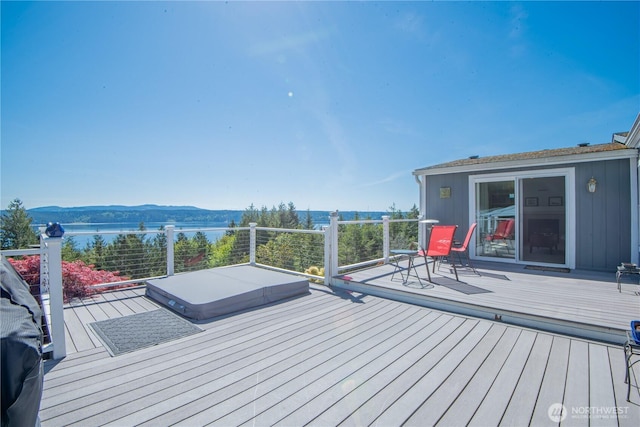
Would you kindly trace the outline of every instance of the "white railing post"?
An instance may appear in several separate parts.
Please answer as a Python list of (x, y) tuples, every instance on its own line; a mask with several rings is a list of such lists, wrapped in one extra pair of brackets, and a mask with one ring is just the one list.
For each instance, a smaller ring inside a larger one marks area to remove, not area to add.
[(168, 225), (165, 227), (166, 233), (167, 255), (167, 276), (173, 276), (175, 272), (174, 253), (174, 237), (175, 225)]
[(39, 227), (40, 241), (40, 295), (47, 294), (49, 293), (49, 289), (48, 268), (46, 261), (47, 254), (46, 256), (44, 238), (46, 237), (45, 233), (46, 227)]
[(48, 277), (49, 297), (50, 323), (51, 328), (50, 333), (53, 346), (53, 358), (57, 360), (66, 356), (63, 289), (62, 274), (62, 259), (61, 257), (62, 237), (49, 237), (44, 234), (41, 238), (43, 249), (42, 256), (46, 255), (46, 260)]
[(383, 227), (383, 254), (384, 262), (386, 265), (389, 261), (390, 250), (389, 221), (390, 217), (387, 215), (382, 215)]
[(250, 256), (249, 261), (250, 265), (255, 265), (256, 263), (256, 229), (257, 223), (249, 223), (250, 231)]
[(331, 285), (330, 265), (331, 253), (331, 229), (327, 226), (322, 226), (324, 241), (324, 283), (327, 287)]
[(330, 249), (329, 264), (328, 273), (324, 272), (329, 275), (329, 280), (331, 284), (333, 281), (333, 277), (338, 274), (338, 212), (336, 211), (330, 213), (330, 225), (329, 229), (330, 233), (329, 237), (330, 239)]

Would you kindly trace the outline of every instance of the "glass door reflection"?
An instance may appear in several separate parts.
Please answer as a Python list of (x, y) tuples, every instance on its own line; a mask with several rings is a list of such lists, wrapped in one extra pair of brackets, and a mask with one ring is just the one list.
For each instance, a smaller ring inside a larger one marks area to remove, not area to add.
[(516, 255), (515, 237), (516, 231), (515, 180), (499, 181), (476, 183), (476, 219), (478, 226), (476, 236), (476, 254), (480, 256), (489, 257), (510, 258), (515, 259)]

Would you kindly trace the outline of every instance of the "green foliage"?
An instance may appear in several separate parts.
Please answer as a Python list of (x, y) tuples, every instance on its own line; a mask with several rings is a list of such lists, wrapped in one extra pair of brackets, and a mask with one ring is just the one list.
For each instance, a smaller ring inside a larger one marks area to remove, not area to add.
[(100, 235), (93, 235), (93, 241), (87, 243), (86, 247), (84, 248), (82, 257), (85, 262), (89, 264), (94, 265), (96, 269), (100, 270), (104, 270), (105, 260), (105, 249), (107, 245), (105, 239)]
[(213, 244), (211, 246), (211, 254), (209, 258), (209, 267), (213, 268), (222, 266), (231, 265), (232, 254), (236, 241), (236, 234), (227, 234), (219, 239)]
[[(291, 229), (300, 229), (305, 228), (299, 218), (295, 205), (291, 202), (288, 205), (280, 203), (277, 208), (274, 206), (269, 210), (264, 206), (259, 210), (252, 204), (244, 211), (240, 224), (241, 227), (248, 227), (250, 223), (256, 223), (258, 227), (280, 228)], [(313, 222), (309, 210), (305, 222), (306, 229), (313, 229)]]
[(256, 261), (259, 263), (271, 266), (295, 271), (295, 252), (296, 254), (295, 236), (289, 233), (281, 233), (273, 239), (268, 240), (266, 243), (259, 245), (256, 249)]
[(207, 268), (209, 263), (210, 247), (210, 243), (205, 234), (201, 232), (197, 232), (192, 239), (188, 239), (184, 233), (178, 233), (177, 240), (174, 247), (174, 264), (176, 272), (192, 271)]
[(69, 236), (64, 238), (62, 245), (61, 251), (62, 261), (72, 261), (80, 259), (82, 254), (81, 251), (78, 250), (76, 242), (73, 236)]
[[(190, 271), (249, 262), (249, 232), (246, 228), (253, 222), (260, 228), (314, 230), (313, 218), (309, 210), (302, 220), (292, 202), (286, 204), (282, 203), (269, 209), (265, 207), (258, 209), (252, 204), (244, 212), (238, 228), (233, 220), (230, 229), (216, 242), (210, 242), (204, 233), (199, 232), (190, 238), (184, 233), (178, 233), (174, 245), (174, 266), (176, 272)], [(73, 237), (65, 237), (62, 256), (65, 262), (80, 260), (98, 270), (113, 271), (133, 279), (166, 275), (167, 239), (165, 233), (153, 233), (152, 237), (147, 237), (145, 226), (141, 221), (138, 234), (121, 234), (108, 244), (102, 236), (96, 235), (83, 249), (78, 249)], [(292, 233), (270, 230), (257, 230), (256, 259), (258, 263), (300, 272), (311, 271), (311, 267), (324, 265), (324, 239), (322, 235), (309, 233)], [(382, 258), (383, 235), (381, 223), (363, 223), (359, 224), (343, 224), (339, 225), (338, 252), (340, 265), (352, 264)], [(390, 223), (391, 248), (405, 248), (418, 239), (418, 227), (416, 221), (406, 222)], [(5, 223), (5, 215), (30, 228), (30, 220), (17, 199), (3, 216), (3, 227)], [(409, 212), (403, 213), (393, 205), (387, 213), (392, 220), (417, 219), (419, 214), (415, 204)], [(357, 221), (362, 217), (356, 211), (350, 219)], [(37, 236), (33, 232), (33, 241), (37, 244)], [(339, 219), (344, 220), (342, 213)]]
[[(311, 266), (305, 270), (305, 274), (313, 275), (316, 276), (324, 276), (324, 269), (323, 267)], [(314, 279), (312, 278), (309, 280), (315, 283), (324, 283), (324, 281), (320, 279)]]
[[(406, 249), (416, 245), (418, 241), (418, 224), (415, 222), (394, 222), (390, 223), (390, 228), (389, 232), (390, 238), (390, 249)], [(405, 215), (401, 211), (397, 210), (394, 203), (389, 209), (389, 215), (391, 220), (416, 219), (419, 217), (419, 209), (414, 205), (410, 211)]]
[[(379, 223), (364, 223), (360, 224), (339, 224), (338, 253), (340, 265), (349, 265), (381, 258), (383, 254), (383, 226)], [(408, 248), (418, 240), (418, 226), (416, 221), (391, 222), (389, 226), (390, 248)], [(391, 220), (418, 219), (419, 211), (415, 205), (406, 214), (396, 208), (394, 203), (387, 213)], [(356, 221), (361, 220), (360, 216), (357, 212), (352, 220)], [(367, 216), (364, 220), (371, 220), (371, 216)], [(343, 220), (340, 214), (340, 220)]]
[(39, 240), (38, 234), (33, 230), (32, 223), (32, 219), (28, 214), (19, 199), (15, 199), (9, 205), (7, 210), (3, 212), (0, 218), (0, 249), (24, 249), (34, 244), (38, 244)]
[[(338, 249), (339, 265), (348, 265), (371, 260), (382, 257), (383, 235), (382, 224), (362, 223), (360, 224), (343, 224), (339, 225)], [(369, 217), (364, 220), (372, 219)], [(357, 216), (358, 221), (360, 216)]]

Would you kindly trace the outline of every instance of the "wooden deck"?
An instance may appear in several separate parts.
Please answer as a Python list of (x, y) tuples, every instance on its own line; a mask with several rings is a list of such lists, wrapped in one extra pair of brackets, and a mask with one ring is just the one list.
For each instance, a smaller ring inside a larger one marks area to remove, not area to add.
[[(525, 269), (523, 265), (475, 262), (477, 274), (468, 268), (459, 270), (459, 283), (446, 263), (439, 267), (432, 276), (432, 283), (428, 283), (424, 262), (420, 260), (416, 270), (422, 281), (422, 287), (416, 277), (411, 276), (406, 284), (397, 272), (393, 278), (394, 266), (389, 264), (374, 268), (348, 273), (340, 287), (461, 314), (490, 319), (500, 319), (506, 323), (618, 344), (624, 343), (631, 320), (640, 318), (640, 289), (637, 278), (624, 278), (619, 293), (614, 273), (572, 271), (568, 273)], [(406, 268), (406, 261), (401, 261), (400, 266)]]
[(143, 295), (143, 288), (106, 293), (94, 299), (69, 305), (65, 310), (69, 355), (63, 361), (47, 361), (43, 396), (40, 415), (43, 426), (146, 425), (223, 425), (347, 426), (438, 425), (446, 426), (559, 425), (548, 416), (551, 405), (562, 403), (567, 410), (563, 425), (612, 425), (633, 426), (640, 425), (640, 363), (634, 372), (631, 402), (627, 402), (622, 347), (453, 314), (365, 294), (330, 289), (314, 285), (308, 295), (199, 324), (206, 332), (112, 358), (85, 325), (93, 321), (156, 309), (156, 305)]

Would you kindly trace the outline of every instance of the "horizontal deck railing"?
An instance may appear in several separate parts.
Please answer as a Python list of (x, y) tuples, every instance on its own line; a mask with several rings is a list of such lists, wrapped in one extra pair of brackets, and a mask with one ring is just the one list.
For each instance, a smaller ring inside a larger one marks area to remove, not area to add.
[[(92, 293), (103, 288), (143, 283), (148, 280), (201, 269), (242, 264), (255, 265), (306, 277), (315, 282), (331, 285), (334, 276), (348, 271), (389, 262), (390, 249), (403, 248), (420, 239), (417, 219), (401, 219), (391, 220), (386, 215), (380, 220), (339, 221), (337, 213), (331, 213), (329, 225), (319, 230), (269, 228), (252, 223), (249, 227), (176, 229), (171, 225), (155, 230), (88, 232), (67, 232), (63, 238), (53, 238), (42, 234), (40, 248), (2, 251), (4, 256), (23, 256), (40, 255), (40, 281), (41, 293), (47, 302), (47, 320), (52, 342), (53, 358), (58, 359), (66, 355), (64, 336), (63, 262), (83, 262), (75, 266), (110, 273), (109, 281), (90, 284)], [(75, 247), (73, 237), (95, 236), (82, 248)], [(206, 237), (206, 232), (212, 231), (224, 233), (212, 243)]]

